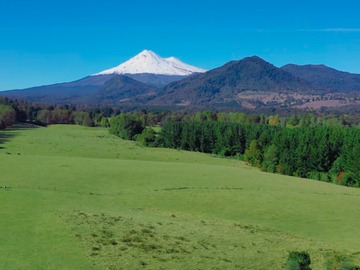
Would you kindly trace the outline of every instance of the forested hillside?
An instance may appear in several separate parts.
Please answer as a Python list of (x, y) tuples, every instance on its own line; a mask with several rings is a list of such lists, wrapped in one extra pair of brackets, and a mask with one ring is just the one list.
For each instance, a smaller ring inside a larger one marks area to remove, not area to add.
[(360, 182), (360, 130), (357, 126), (349, 127), (320, 118), (316, 119), (313, 115), (293, 116), (281, 121), (277, 116), (256, 116), (241, 114), (223, 114), (200, 113), (193, 115), (168, 115), (164, 120), (159, 135), (151, 128), (145, 128), (147, 122), (135, 114), (122, 114), (116, 117), (112, 118), (110, 132), (124, 139), (135, 139), (146, 145), (187, 150), (208, 153), (226, 157), (233, 157), (245, 160), (252, 165), (260, 168), (264, 171), (306, 178), (311, 178), (343, 185), (358, 187)]

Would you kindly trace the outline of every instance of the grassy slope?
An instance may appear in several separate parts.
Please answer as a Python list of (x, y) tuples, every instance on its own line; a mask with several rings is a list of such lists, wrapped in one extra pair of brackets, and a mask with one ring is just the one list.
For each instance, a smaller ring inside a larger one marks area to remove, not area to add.
[(314, 264), (313, 269), (320, 269), (325, 256), (333, 251), (345, 253), (360, 263), (360, 231), (356, 225), (360, 222), (358, 207), (360, 200), (360, 190), (347, 188), (314, 181), (264, 173), (233, 160), (219, 159), (206, 155), (175, 150), (143, 148), (132, 142), (123, 141), (108, 134), (107, 130), (101, 129), (59, 125), (42, 128), (9, 130), (0, 134), (0, 185), (10, 185), (11, 189), (0, 189), (1, 218), (0, 223), (0, 269), (134, 269), (138, 268), (157, 269), (281, 269), (286, 259), (288, 250), (306, 250), (310, 252)]

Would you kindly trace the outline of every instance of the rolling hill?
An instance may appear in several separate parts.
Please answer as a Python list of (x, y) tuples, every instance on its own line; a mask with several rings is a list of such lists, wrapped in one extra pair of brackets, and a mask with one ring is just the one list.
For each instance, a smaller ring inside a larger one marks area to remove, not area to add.
[(299, 65), (289, 64), (282, 67), (281, 69), (290, 73), (309, 82), (313, 85), (319, 87), (332, 91), (339, 92), (360, 92), (360, 74), (354, 74), (337, 70), (323, 65)]

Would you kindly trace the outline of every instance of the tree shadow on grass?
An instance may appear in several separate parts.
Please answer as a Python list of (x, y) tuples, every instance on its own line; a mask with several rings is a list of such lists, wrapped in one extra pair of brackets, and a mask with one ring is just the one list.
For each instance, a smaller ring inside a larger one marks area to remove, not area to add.
[(40, 128), (41, 126), (36, 125), (29, 123), (19, 123), (12, 125), (12, 126), (5, 129), (5, 131), (18, 131), (22, 130), (31, 129)]
[(40, 127), (32, 124), (23, 123), (19, 123), (7, 128), (4, 130), (0, 130), (0, 150), (5, 148), (5, 147), (1, 145), (7, 142), (12, 138), (18, 135), (18, 132), (22, 130), (39, 128)]
[(5, 149), (5, 147), (1, 146), (4, 143), (8, 141), (12, 138), (16, 136), (16, 134), (8, 131), (6, 130), (2, 130), (1, 132), (0, 130), (0, 149)]

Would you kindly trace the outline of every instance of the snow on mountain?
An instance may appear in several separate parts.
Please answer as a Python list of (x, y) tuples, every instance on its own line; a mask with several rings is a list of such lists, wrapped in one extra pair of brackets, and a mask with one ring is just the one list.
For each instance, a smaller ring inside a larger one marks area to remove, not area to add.
[(163, 58), (159, 56), (155, 53), (149, 50), (145, 50), (140, 53), (134, 57), (118, 66), (101, 72), (93, 75), (118, 74), (141, 74), (146, 73), (150, 74), (173, 75), (177, 75), (184, 76), (189, 75), (195, 73), (202, 73), (207, 71), (184, 63), (175, 57)]

